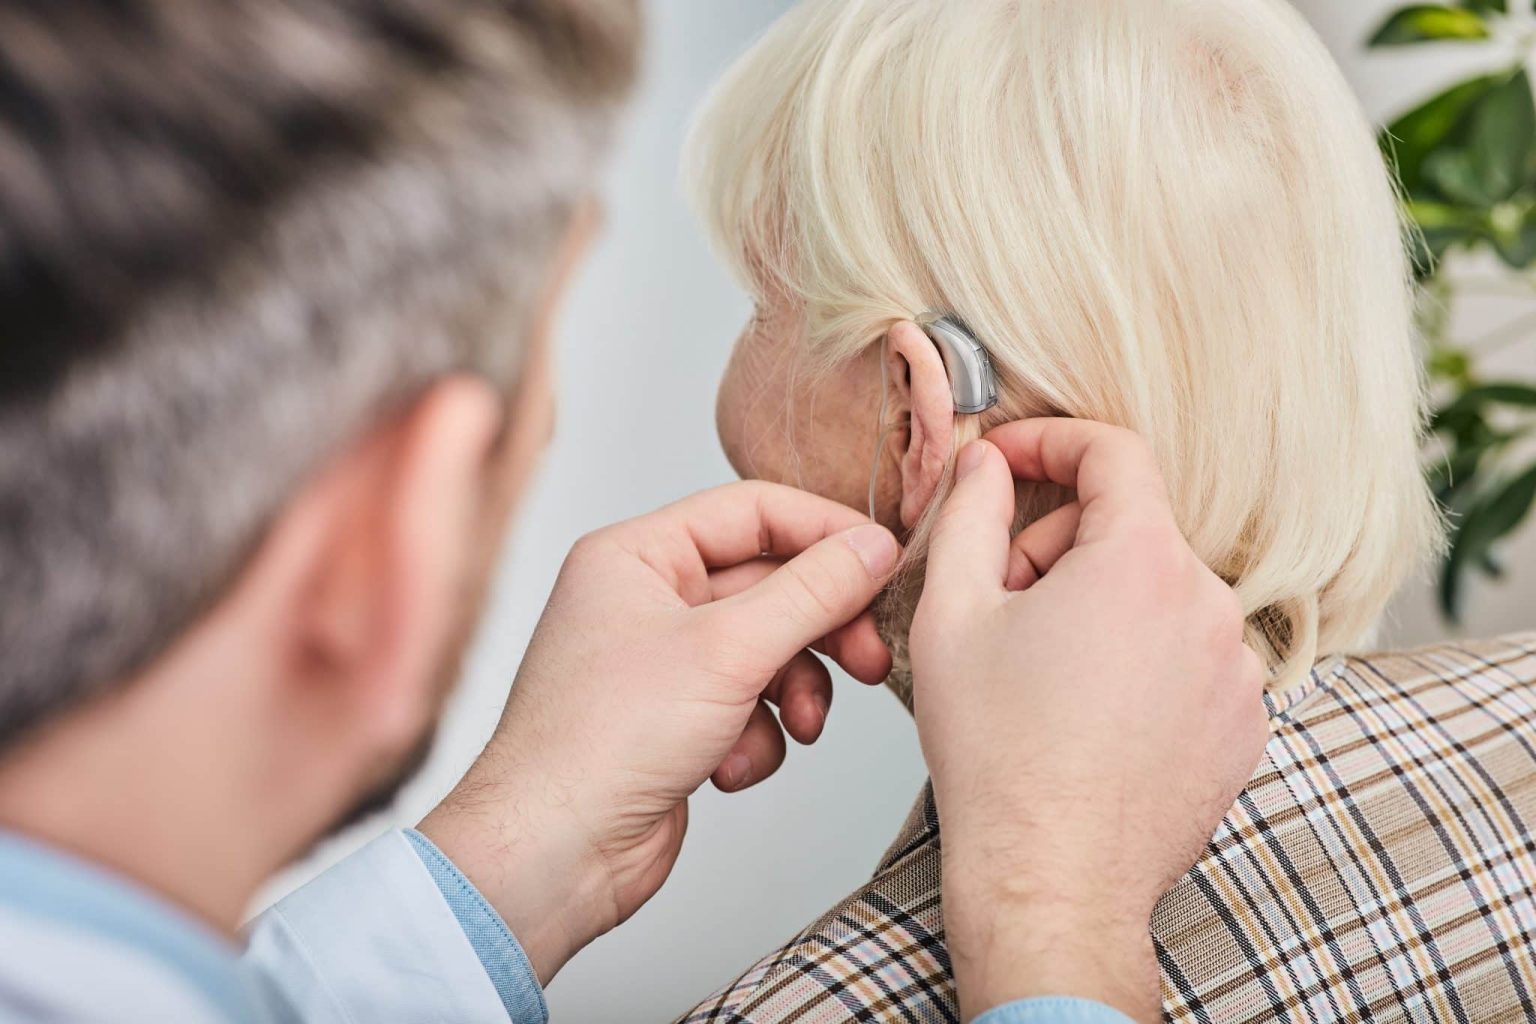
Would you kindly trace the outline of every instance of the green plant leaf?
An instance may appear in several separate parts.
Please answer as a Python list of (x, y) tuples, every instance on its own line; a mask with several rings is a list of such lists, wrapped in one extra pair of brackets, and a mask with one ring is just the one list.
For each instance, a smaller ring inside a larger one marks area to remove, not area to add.
[(1536, 505), (1536, 465), (1475, 503), (1455, 527), (1451, 549), (1443, 567), (1440, 592), (1442, 610), (1453, 621), (1460, 622), (1461, 590), (1467, 568), (1491, 561), (1493, 545), (1516, 530)]
[(1457, 508), (1461, 497), (1472, 491), (1484, 458), (1497, 445), (1491, 441), (1469, 446), (1459, 446), (1444, 459), (1437, 461), (1430, 469), (1430, 482), (1438, 500), (1448, 511)]
[(1449, 435), (1456, 449), (1465, 449), (1498, 443), (1500, 436), (1488, 422), (1482, 406), (1459, 407), (1454, 404), (1436, 415), (1432, 428), (1443, 435)]
[(1451, 346), (1439, 346), (1430, 353), (1428, 364), (1429, 373), (1436, 379), (1450, 381), (1464, 389), (1472, 386), (1472, 369), (1471, 358), (1467, 352), (1462, 349)]
[(1508, 13), (1507, 0), (1460, 0), (1460, 6), (1481, 13), (1493, 13), (1504, 14)]
[(1406, 211), (1418, 229), (1411, 238), (1416, 273), (1421, 279), (1430, 275), (1449, 250), (1457, 246), (1466, 246), (1489, 238), (1491, 230), (1486, 212), (1480, 209), (1422, 200), (1406, 203)]
[(1472, 388), (1457, 398), (1452, 407), (1469, 407), (1480, 408), (1488, 404), (1511, 405), (1526, 408), (1536, 408), (1536, 385), (1519, 382), (1494, 382)]
[(1429, 153), (1423, 164), (1424, 177), (1444, 196), (1455, 204), (1481, 206), (1492, 205), (1496, 198), (1485, 187), (1483, 171), (1469, 150), (1448, 148)]
[(1536, 505), (1536, 466), (1532, 466), (1490, 497), (1484, 504), (1480, 505), (1478, 518), (1475, 524), (1480, 537), (1490, 543), (1504, 538), (1516, 530)]
[(1378, 47), (1447, 40), (1481, 40), (1490, 38), (1488, 25), (1480, 13), (1474, 10), (1434, 4), (1419, 4), (1400, 9), (1389, 17), (1369, 40), (1368, 46)]
[(1528, 73), (1522, 70), (1491, 90), (1475, 105), (1470, 135), (1469, 152), (1484, 194), (1494, 201), (1504, 201), (1531, 180), (1532, 150), (1536, 148), (1536, 102)]
[(1522, 211), (1510, 208), (1508, 203), (1492, 211), (1490, 238), (1498, 255), (1511, 269), (1524, 270), (1536, 262), (1536, 206)]
[(1381, 131), (1380, 141), (1409, 195), (1414, 198), (1432, 198), (1424, 171), (1424, 163), (1432, 153), (1445, 146), (1462, 146), (1470, 134), (1470, 113), (1478, 102), (1508, 78), (1508, 74), (1494, 74), (1471, 79), (1432, 97), (1398, 118)]
[(1430, 201), (1410, 201), (1407, 205), (1408, 212), (1418, 226), (1423, 229), (1463, 230), (1474, 233), (1487, 229), (1487, 216), (1484, 210)]

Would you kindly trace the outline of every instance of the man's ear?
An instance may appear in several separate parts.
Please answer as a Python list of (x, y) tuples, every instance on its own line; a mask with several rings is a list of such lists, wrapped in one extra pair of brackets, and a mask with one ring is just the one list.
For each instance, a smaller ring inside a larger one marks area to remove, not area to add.
[(901, 517), (904, 526), (910, 529), (915, 525), (934, 498), (953, 450), (955, 419), (953, 392), (942, 357), (932, 340), (912, 321), (902, 321), (891, 328), (885, 347), (888, 373), (896, 402), (910, 413), (910, 423), (905, 450), (900, 455), (902, 490)]
[(466, 596), (484, 521), (491, 469), (501, 428), (503, 405), (494, 388), (482, 381), (463, 376), (435, 384), (408, 409), (360, 439), (304, 491), (299, 514), (308, 520), (309, 543), (292, 577), (294, 598), (284, 629), (288, 676), (309, 710), (382, 755), (401, 753), (415, 745), (438, 711), (443, 695), (443, 670), (462, 638)]

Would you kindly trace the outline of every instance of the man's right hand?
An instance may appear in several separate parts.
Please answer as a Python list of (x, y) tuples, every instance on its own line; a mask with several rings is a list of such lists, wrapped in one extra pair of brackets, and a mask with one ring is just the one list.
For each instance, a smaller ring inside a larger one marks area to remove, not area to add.
[(867, 608), (895, 569), (901, 551), (894, 536), (850, 508), (791, 488), (739, 482), (585, 537), (568, 558), (523, 662), (500, 726), (464, 779), (420, 827), (497, 908), (545, 984), (578, 949), (632, 914), (656, 892), (672, 870), (687, 828), (689, 797), (708, 780), (731, 793), (768, 778), (785, 758), (784, 731), (803, 744), (817, 740), (832, 697), (832, 679), (812, 646), (864, 682), (875, 685), (890, 671), (890, 655)]
[[(910, 636), (917, 721), (942, 823), (946, 931), (965, 1019), (1011, 1000), (1053, 994), (1095, 999), (1140, 1019), (1159, 1020), (1158, 973), (1148, 930), (1155, 901), (1192, 865), (1259, 761), (1267, 735), (1260, 660), (1243, 642), (1244, 615), (1233, 592), (1194, 555), (1175, 523), (1162, 479), (1143, 440), (1128, 431), (1086, 421), (1046, 419), (1010, 423), (960, 453), (956, 485), (935, 527), (924, 592)], [(1033, 524), (1010, 542), (1016, 477), (1076, 488), (1077, 501)]]

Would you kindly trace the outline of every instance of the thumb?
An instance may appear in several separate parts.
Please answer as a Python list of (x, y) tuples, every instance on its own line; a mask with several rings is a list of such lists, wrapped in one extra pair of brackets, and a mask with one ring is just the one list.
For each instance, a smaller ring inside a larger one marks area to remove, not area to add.
[(985, 441), (975, 441), (962, 450), (957, 462), (956, 482), (935, 523), (930, 544), (923, 601), (937, 601), (950, 606), (969, 600), (973, 596), (992, 592), (1003, 595), (1009, 567), (1011, 531), (1015, 513), (1015, 496), (1011, 471), (999, 448)]
[(765, 659), (764, 669), (777, 669), (805, 648), (861, 616), (894, 572), (901, 548), (893, 535), (886, 528), (870, 523), (821, 540), (746, 591), (701, 609), (729, 634), (751, 644)]

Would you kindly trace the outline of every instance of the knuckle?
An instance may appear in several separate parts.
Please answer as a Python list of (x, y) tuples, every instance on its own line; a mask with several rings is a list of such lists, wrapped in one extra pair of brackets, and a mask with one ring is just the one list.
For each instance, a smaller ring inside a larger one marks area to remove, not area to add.
[(681, 659), (682, 664), (698, 669), (710, 684), (721, 683), (732, 685), (754, 683), (776, 668), (753, 638), (751, 631), (738, 628), (735, 620), (718, 614), (707, 614), (694, 617), (673, 636), (669, 653)]
[(1097, 443), (1120, 451), (1125, 455), (1151, 464), (1155, 463), (1155, 456), (1152, 447), (1143, 435), (1127, 427), (1106, 424), (1101, 426), (1101, 431), (1092, 443)]
[(759, 480), (745, 480), (723, 485), (719, 490), (722, 495), (740, 499), (745, 503), (759, 502), (773, 495), (782, 486), (767, 481)]
[(567, 565), (577, 567), (588, 564), (605, 545), (610, 527), (587, 533), (578, 538), (571, 547), (567, 557)]
[(848, 583), (829, 566), (820, 562), (809, 562), (805, 564), (791, 564), (786, 570), (789, 576), (788, 587), (790, 613), (803, 625), (810, 627), (823, 626), (840, 617), (843, 609), (848, 605), (850, 596)]

